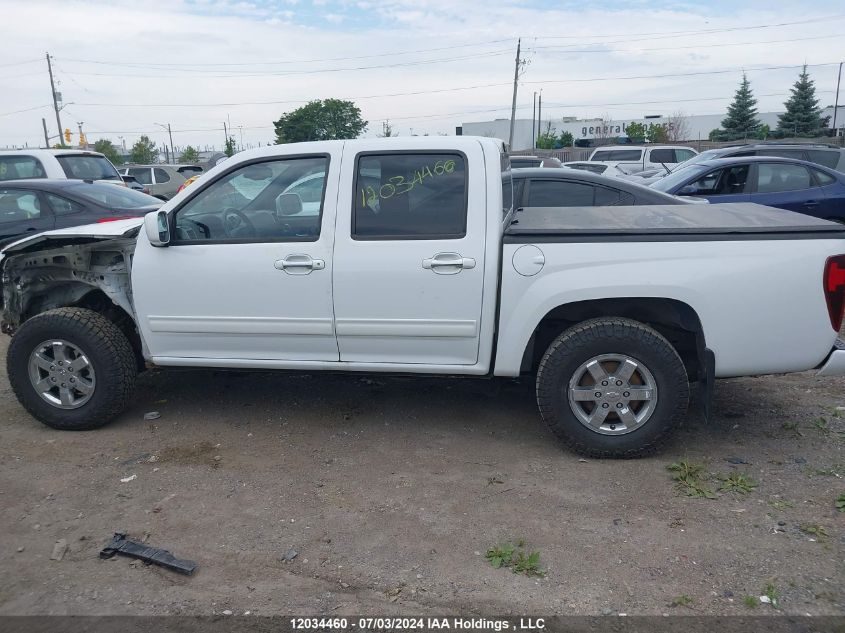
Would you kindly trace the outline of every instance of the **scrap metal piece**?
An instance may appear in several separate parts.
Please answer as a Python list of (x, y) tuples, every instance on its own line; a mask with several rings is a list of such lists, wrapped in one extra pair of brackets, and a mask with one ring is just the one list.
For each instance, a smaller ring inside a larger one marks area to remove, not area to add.
[(169, 551), (151, 547), (126, 539), (126, 533), (115, 533), (110, 543), (100, 551), (99, 558), (108, 559), (117, 554), (139, 559), (147, 563), (152, 563), (183, 574), (190, 575), (198, 568), (197, 562), (176, 558)]

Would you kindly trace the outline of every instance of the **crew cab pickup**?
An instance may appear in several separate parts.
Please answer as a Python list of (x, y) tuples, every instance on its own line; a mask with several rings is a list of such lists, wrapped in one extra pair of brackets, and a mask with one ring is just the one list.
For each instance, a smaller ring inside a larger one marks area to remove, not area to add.
[(627, 145), (597, 147), (591, 154), (588, 160), (592, 162), (599, 162), (614, 166), (623, 173), (630, 174), (635, 174), (651, 168), (657, 168), (670, 169), (683, 162), (696, 156), (698, 152), (688, 147), (680, 146), (649, 145), (645, 146)]
[(587, 455), (629, 457), (654, 451), (684, 416), (692, 382), (709, 395), (714, 378), (818, 369), (821, 375), (845, 374), (845, 351), (836, 340), (845, 305), (845, 226), (751, 204), (588, 207), (513, 209), (508, 163), (500, 142), (475, 137), (370, 139), (279, 145), (238, 153), (145, 218), (48, 232), (12, 244), (2, 252), (2, 330), (12, 335), (7, 356), (8, 376), (17, 398), (34, 417), (57, 429), (92, 429), (117, 416), (129, 402), (137, 372), (148, 366), (465, 375), (500, 377), (534, 376), (541, 417), (567, 446)]

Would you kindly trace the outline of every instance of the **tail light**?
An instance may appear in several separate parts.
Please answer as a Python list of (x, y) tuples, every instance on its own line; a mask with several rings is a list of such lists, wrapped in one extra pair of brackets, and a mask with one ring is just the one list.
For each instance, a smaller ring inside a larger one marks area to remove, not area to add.
[(828, 259), (825, 266), (824, 277), (824, 290), (831, 323), (834, 330), (838, 332), (842, 326), (843, 318), (845, 315), (845, 255), (837, 255)]

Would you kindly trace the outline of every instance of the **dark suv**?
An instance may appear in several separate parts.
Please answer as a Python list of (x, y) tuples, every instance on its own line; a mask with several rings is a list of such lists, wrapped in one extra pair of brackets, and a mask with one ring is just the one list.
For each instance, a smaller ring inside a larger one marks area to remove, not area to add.
[(836, 146), (823, 144), (814, 144), (766, 142), (723, 147), (704, 151), (690, 160), (690, 164), (712, 159), (751, 156), (771, 156), (801, 160), (818, 164), (838, 171), (845, 172), (845, 149)]

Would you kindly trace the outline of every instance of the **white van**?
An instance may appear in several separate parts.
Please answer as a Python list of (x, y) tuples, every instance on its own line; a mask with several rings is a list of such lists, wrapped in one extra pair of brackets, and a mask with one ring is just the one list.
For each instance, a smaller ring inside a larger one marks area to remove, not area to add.
[(620, 145), (618, 146), (604, 146), (596, 148), (589, 157), (589, 161), (606, 163), (614, 165), (624, 172), (635, 173), (651, 168), (659, 168), (664, 165), (670, 168), (695, 156), (699, 153), (689, 147), (666, 145), (646, 145), (640, 146)]

